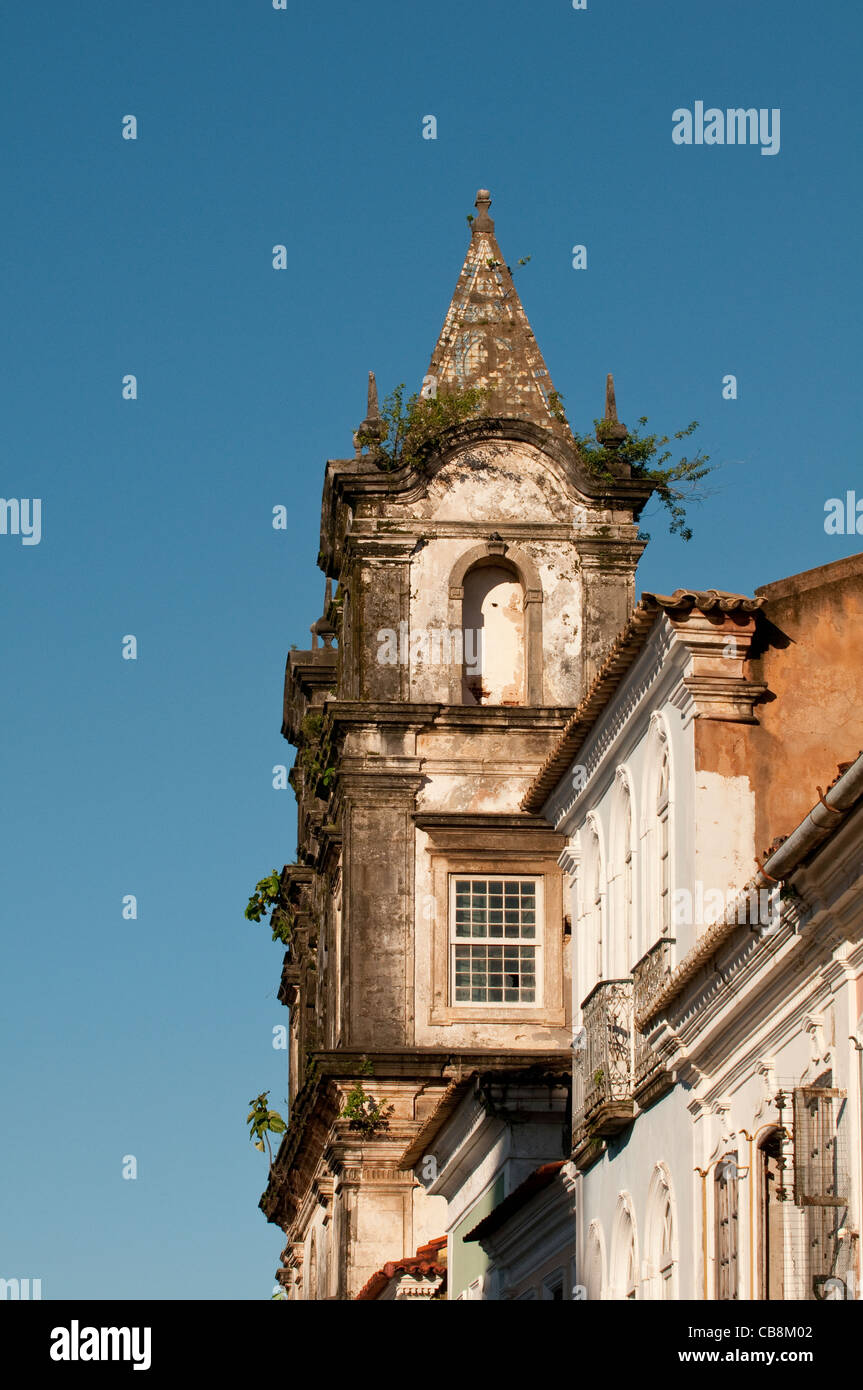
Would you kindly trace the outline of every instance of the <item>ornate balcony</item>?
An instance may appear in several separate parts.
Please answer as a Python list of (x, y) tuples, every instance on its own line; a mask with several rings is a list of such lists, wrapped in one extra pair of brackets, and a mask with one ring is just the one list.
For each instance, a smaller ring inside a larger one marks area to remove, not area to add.
[(582, 1005), (583, 1023), (582, 1047), (576, 1054), (574, 1109), (574, 1140), (576, 1149), (583, 1148), (594, 1141), (614, 1135), (630, 1123), (634, 1115), (633, 1090), (633, 979), (616, 979), (597, 983)]
[[(636, 964), (633, 971), (633, 1010), (636, 1020), (652, 998), (667, 980), (671, 972), (672, 949), (675, 941), (666, 937), (659, 940)], [(669, 1089), (674, 1081), (640, 1030), (635, 1027), (634, 1092), (641, 1108), (645, 1108)]]

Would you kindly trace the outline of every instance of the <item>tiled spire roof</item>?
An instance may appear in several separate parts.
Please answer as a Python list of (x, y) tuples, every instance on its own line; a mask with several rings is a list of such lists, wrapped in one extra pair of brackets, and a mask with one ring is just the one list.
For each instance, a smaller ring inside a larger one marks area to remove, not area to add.
[(553, 420), (548, 398), (553, 389), (551, 379), (496, 238), (488, 211), (491, 201), (488, 191), (480, 188), (476, 200), (477, 215), (472, 223), (470, 244), (454, 294), (429, 367), (429, 374), (435, 378), (440, 391), (482, 386), (490, 391), (488, 405), (491, 415), (521, 417), (548, 428)]

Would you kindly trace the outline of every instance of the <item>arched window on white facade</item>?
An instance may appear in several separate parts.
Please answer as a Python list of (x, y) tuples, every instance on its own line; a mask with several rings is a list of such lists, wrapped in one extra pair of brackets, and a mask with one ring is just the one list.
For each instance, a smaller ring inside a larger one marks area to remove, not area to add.
[(638, 1296), (638, 1252), (635, 1220), (631, 1197), (626, 1193), (621, 1193), (616, 1214), (612, 1248), (612, 1297), (621, 1300), (635, 1300)]
[(593, 1221), (590, 1226), (587, 1238), (586, 1265), (586, 1285), (587, 1299), (589, 1303), (601, 1300), (605, 1295), (606, 1278), (605, 1273), (605, 1249), (602, 1229), (598, 1221)]
[(604, 979), (605, 925), (605, 875), (602, 848), (598, 827), (591, 823), (588, 903), (592, 927), (591, 936), (594, 948), (594, 958), (591, 963), (595, 972), (594, 980)]
[(627, 775), (618, 770), (611, 821), (611, 873), (613, 877), (613, 890), (608, 933), (610, 940), (611, 974), (613, 978), (622, 978), (630, 973), (637, 954), (634, 941), (634, 908), (633, 895), (634, 873), (634, 838), (631, 788)]
[(670, 931), (670, 909), (671, 897), (670, 884), (669, 807), (670, 769), (667, 741), (663, 738), (661, 747), (660, 762), (656, 804), (658, 880), (658, 919), (659, 935), (668, 935)]
[(669, 1174), (664, 1164), (657, 1164), (652, 1175), (648, 1200), (648, 1212), (647, 1233), (651, 1297), (662, 1300), (677, 1300), (677, 1270), (678, 1266), (675, 1203)]
[(672, 870), (672, 832), (671, 815), (674, 801), (670, 752), (666, 728), (657, 717), (651, 727), (643, 790), (645, 814), (643, 830), (642, 909), (640, 916), (644, 922), (642, 938), (638, 945), (639, 955), (643, 954), (671, 932)]

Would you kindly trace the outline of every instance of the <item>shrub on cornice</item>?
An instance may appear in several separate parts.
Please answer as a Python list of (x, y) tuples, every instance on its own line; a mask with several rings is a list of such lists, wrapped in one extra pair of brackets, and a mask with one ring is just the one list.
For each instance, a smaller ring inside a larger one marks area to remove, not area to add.
[[(393, 1112), (395, 1107), (391, 1104), (386, 1107), (382, 1101), (376, 1100), (364, 1090), (361, 1080), (357, 1080), (347, 1097), (340, 1118), (348, 1119), (350, 1129), (360, 1133), (366, 1138), (389, 1128), (389, 1117)], [(367, 1058), (359, 1068), (361, 1075), (373, 1075), (373, 1065)]]
[[(684, 540), (692, 539), (692, 530), (686, 523), (685, 501), (700, 501), (706, 494), (696, 486), (713, 469), (709, 466), (709, 456), (698, 451), (690, 458), (683, 456), (674, 463), (669, 463), (675, 451), (664, 447), (669, 444), (671, 437), (640, 433), (638, 428), (628, 433), (618, 442), (616, 437), (617, 421), (594, 419), (595, 435), (580, 435), (573, 431), (573, 437), (581, 455), (591, 472), (602, 481), (614, 482), (621, 476), (614, 468), (622, 463), (630, 465), (630, 477), (648, 481), (670, 515), (669, 530)], [(674, 440), (681, 440), (691, 435), (699, 425), (693, 420), (685, 429), (673, 433)], [(639, 428), (648, 424), (647, 416), (638, 420)]]
[(371, 431), (358, 431), (357, 442), (363, 447), (368, 447), (377, 466), (388, 472), (404, 466), (411, 466), (422, 471), (424, 448), (451, 426), (470, 419), (479, 418), (488, 413), (485, 403), (488, 393), (484, 388), (470, 387), (440, 393), (433, 397), (423, 397), (415, 393), (405, 400), (406, 385), (401, 382), (385, 400), (380, 413), (384, 431), (382, 439)]

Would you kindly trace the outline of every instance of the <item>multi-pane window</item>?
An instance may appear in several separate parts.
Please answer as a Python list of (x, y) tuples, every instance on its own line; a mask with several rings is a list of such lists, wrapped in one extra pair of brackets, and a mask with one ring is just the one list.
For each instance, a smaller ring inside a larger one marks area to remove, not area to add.
[(453, 1003), (460, 1004), (534, 1005), (539, 1002), (540, 915), (542, 910), (542, 880), (536, 877), (516, 876), (487, 877), (454, 875), (451, 880), (450, 935)]

